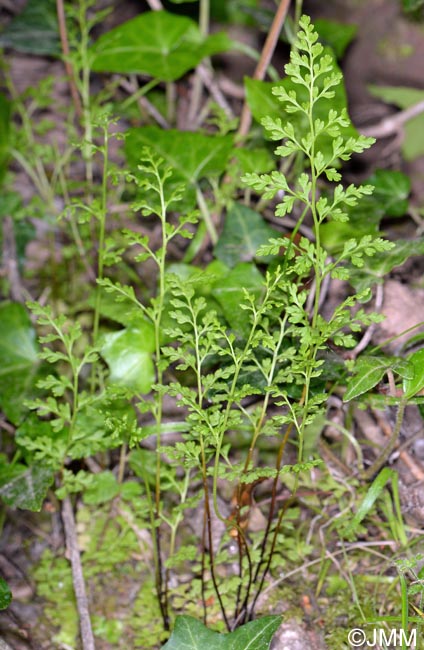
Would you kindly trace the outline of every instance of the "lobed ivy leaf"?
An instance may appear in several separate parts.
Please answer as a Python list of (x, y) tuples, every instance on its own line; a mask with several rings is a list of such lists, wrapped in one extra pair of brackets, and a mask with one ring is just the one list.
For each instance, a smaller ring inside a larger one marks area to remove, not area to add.
[(13, 48), (18, 51), (38, 55), (60, 56), (61, 51), (56, 6), (55, 0), (29, 0), (23, 10), (12, 20), (4, 31), (0, 35), (0, 46)]
[(371, 257), (364, 258), (364, 264), (362, 268), (358, 269), (351, 269), (349, 277), (349, 281), (355, 289), (359, 292), (376, 284), (383, 282), (383, 280), (393, 268), (400, 266), (411, 257), (424, 254), (424, 237), (414, 240), (396, 240), (393, 244), (391, 249), (383, 252), (378, 252)]
[(235, 203), (228, 211), (226, 217), (223, 230), (214, 250), (215, 256), (229, 267), (233, 267), (239, 262), (250, 261), (257, 257), (257, 252), (259, 247), (268, 243), (269, 239), (274, 236), (278, 236), (278, 232), (269, 226), (264, 220), (259, 213), (239, 203)]
[(263, 291), (264, 286), (263, 277), (254, 264), (244, 263), (240, 263), (228, 272), (228, 274), (217, 279), (212, 288), (211, 294), (220, 305), (227, 321), (232, 328), (237, 332), (246, 332), (249, 328), (249, 316), (247, 311), (240, 308), (241, 304), (245, 303), (245, 291), (247, 291), (258, 299)]
[(9, 420), (16, 424), (18, 424), (25, 409), (24, 399), (30, 395), (35, 385), (39, 368), (38, 347), (36, 341), (36, 333), (32, 326), (26, 309), (20, 303), (3, 302), (0, 306), (0, 405)]
[(152, 355), (155, 348), (153, 326), (146, 321), (142, 326), (126, 328), (117, 332), (105, 334), (100, 352), (110, 369), (109, 383), (133, 388), (138, 393), (148, 393), (151, 389), (155, 376)]
[(376, 235), (379, 230), (379, 224), (384, 216), (390, 216), (395, 217), (404, 215), (408, 207), (408, 199), (411, 185), (409, 177), (401, 172), (390, 170), (378, 170), (365, 181), (365, 185), (374, 187), (373, 193), (362, 196), (356, 205), (348, 206), (345, 211), (349, 221), (342, 223), (327, 222), (322, 224), (320, 228), (320, 238), (325, 248), (332, 254), (343, 248), (344, 242), (348, 239), (366, 235)]
[(357, 25), (342, 23), (326, 19), (315, 19), (314, 24), (315, 28), (319, 35), (320, 40), (323, 44), (331, 47), (338, 59), (342, 58), (346, 49), (355, 36), (358, 29)]
[(54, 471), (50, 468), (40, 464), (25, 469), (11, 479), (0, 487), (0, 496), (6, 504), (12, 507), (35, 511), (40, 511), (48, 490), (53, 481), (54, 475)]
[(408, 208), (408, 199), (411, 189), (411, 180), (407, 175), (399, 171), (378, 169), (366, 182), (374, 186), (374, 191), (372, 197), (375, 203), (385, 215), (392, 217), (400, 217), (404, 216)]
[[(9, 156), (11, 106), (9, 101), (3, 93), (0, 93), (0, 181), (2, 181), (7, 169), (7, 164)], [(16, 195), (11, 191), (8, 196), (7, 193), (3, 192), (2, 202), (3, 204), (0, 208), (4, 206), (6, 209), (10, 206), (11, 198), (16, 205)], [(13, 205), (14, 210), (19, 206)]]
[(12, 594), (10, 589), (7, 583), (4, 579), (0, 577), (0, 610), (6, 609), (10, 604), (12, 600)]
[[(276, 83), (245, 78), (246, 99), (253, 116), (257, 122), (267, 121), (266, 131), (270, 129), (270, 122), (284, 118), (282, 124), (286, 129), (287, 114), (289, 114), (289, 122), (294, 126), (296, 131), (302, 135), (308, 132), (307, 120), (302, 111), (297, 112), (299, 107), (309, 100), (308, 89), (302, 85), (298, 85), (293, 77), (288, 76)], [(325, 159), (333, 157), (334, 128), (330, 127), (330, 122), (334, 126), (334, 119), (329, 121), (329, 116), (336, 114), (342, 114), (347, 111), (347, 98), (343, 82), (339, 80), (333, 89), (331, 97), (323, 94), (314, 106), (314, 118), (329, 126), (330, 131), (321, 133), (318, 137), (316, 149), (321, 152)], [(338, 130), (343, 139), (357, 138), (359, 134), (348, 119), (341, 119), (337, 125)], [(333, 53), (328, 51), (330, 66), (337, 76), (340, 72)], [(290, 66), (287, 72), (291, 74), (292, 69)], [(283, 151), (280, 147), (280, 156)]]
[(233, 135), (213, 136), (188, 131), (166, 130), (153, 126), (133, 128), (127, 131), (125, 143), (125, 154), (130, 165), (135, 168), (139, 162), (140, 151), (144, 145), (154, 151), (172, 167), (173, 173), (179, 182), (183, 181), (192, 185), (197, 183), (200, 179), (209, 176), (217, 176), (224, 172), (233, 148)]
[(184, 16), (176, 15), (166, 11), (150, 11), (142, 14), (122, 24), (101, 36), (91, 48), (90, 53), (92, 57), (92, 70), (99, 72), (105, 72), (145, 74), (157, 79), (168, 82), (176, 80), (198, 65), (203, 58), (230, 49), (233, 43), (225, 33), (216, 33), (205, 38), (194, 21)]
[(416, 12), (423, 7), (424, 3), (424, 0), (402, 0), (402, 6), (403, 10), (407, 13), (414, 13)]
[(234, 158), (239, 164), (241, 173), (244, 174), (256, 172), (257, 173), (266, 173), (272, 171), (275, 167), (275, 161), (269, 150), (263, 147), (259, 148), (260, 147), (253, 148), (239, 147), (234, 150)]
[(281, 616), (266, 616), (246, 624), (227, 634), (220, 634), (205, 627), (201, 622), (190, 616), (178, 616), (171, 637), (161, 650), (205, 650), (206, 647), (210, 650), (269, 650), (272, 637), (281, 623)]

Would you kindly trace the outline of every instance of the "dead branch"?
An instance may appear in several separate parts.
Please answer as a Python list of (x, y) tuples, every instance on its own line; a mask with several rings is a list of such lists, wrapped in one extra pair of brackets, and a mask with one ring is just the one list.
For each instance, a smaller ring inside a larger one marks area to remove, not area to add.
[(62, 506), (62, 517), (64, 528), (67, 549), (71, 563), (74, 591), (76, 599), (80, 622), (80, 627), (82, 646), (83, 650), (95, 650), (95, 646), (90, 617), (86, 590), (77, 538), (75, 522), (73, 510), (70, 498), (66, 497), (63, 501)]
[(67, 30), (64, 5), (63, 0), (56, 0), (57, 14), (63, 56), (64, 64), (68, 80), (70, 90), (76, 113), (79, 119), (82, 117), (83, 113), (80, 97), (79, 95), (75, 78), (75, 71), (71, 64), (69, 59), (70, 53)]
[[(282, 28), (285, 21), (290, 4), (290, 0), (280, 0), (280, 3), (264, 45), (259, 61), (253, 75), (252, 79), (262, 80), (270, 63)], [(249, 130), (252, 118), (250, 109), (246, 100), (245, 100), (241, 114), (240, 123), (237, 135), (240, 142), (246, 136)]]
[(359, 129), (362, 135), (375, 137), (376, 138), (384, 138), (399, 133), (403, 125), (410, 120), (424, 112), (424, 100), (395, 114), (385, 118), (376, 124), (365, 127), (360, 127)]

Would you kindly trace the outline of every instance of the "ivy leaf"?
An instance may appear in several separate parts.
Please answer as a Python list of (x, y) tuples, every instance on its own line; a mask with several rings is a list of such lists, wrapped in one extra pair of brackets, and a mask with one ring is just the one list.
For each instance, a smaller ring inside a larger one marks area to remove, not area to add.
[(364, 257), (364, 266), (359, 269), (351, 269), (349, 277), (349, 281), (355, 289), (359, 292), (376, 284), (383, 282), (384, 277), (394, 268), (402, 265), (410, 257), (424, 254), (424, 237), (416, 240), (396, 240), (392, 248), (383, 252), (378, 252), (371, 257)]
[(388, 360), (377, 357), (365, 357), (358, 360), (355, 370), (355, 374), (347, 383), (347, 389), (344, 397), (344, 401), (349, 401), (367, 392), (376, 386), (380, 382), (388, 368)]
[[(309, 101), (307, 88), (297, 84), (288, 76), (277, 82), (266, 82), (245, 77), (246, 100), (255, 120), (261, 123), (264, 118), (277, 119), (287, 117), (286, 103), (279, 100), (272, 90), (282, 88), (288, 93), (295, 92), (300, 103)], [(339, 114), (347, 109), (347, 99), (344, 85), (341, 81), (334, 89), (334, 97), (330, 98), (322, 97), (314, 106), (314, 114), (315, 120), (321, 120), (327, 122), (330, 111), (335, 111)], [(326, 157), (333, 155), (333, 137), (325, 133), (318, 136), (316, 148)], [(303, 113), (293, 113), (289, 112), (289, 121), (301, 135), (308, 131), (307, 119)], [(358, 137), (358, 133), (350, 122), (349, 126), (340, 127), (340, 132), (343, 138)], [(335, 73), (340, 71), (335, 60), (334, 53), (326, 48), (325, 52), (331, 57), (331, 65)]]
[(192, 185), (197, 183), (200, 179), (206, 176), (217, 176), (224, 172), (233, 147), (233, 139), (231, 135), (217, 136), (206, 135), (189, 131), (167, 130), (152, 126), (135, 128), (128, 130), (125, 141), (125, 152), (129, 164), (134, 167), (139, 163), (140, 152), (143, 146), (147, 146), (164, 159), (166, 163), (172, 167), (175, 176), (180, 180)]
[(10, 122), (11, 112), (10, 103), (3, 93), (0, 93), (0, 181), (2, 180), (6, 171), (9, 154), (10, 134)]
[(383, 212), (384, 215), (395, 217), (403, 217), (408, 208), (408, 197), (411, 190), (411, 182), (409, 177), (402, 172), (390, 170), (378, 170), (367, 180), (367, 184), (373, 185), (375, 189), (371, 197)]
[(24, 398), (28, 396), (35, 383), (39, 364), (38, 359), (38, 347), (36, 341), (36, 334), (32, 326), (26, 310), (20, 303), (3, 302), (0, 306), (0, 405), (8, 418), (14, 423), (18, 423), (25, 408), (23, 404)]
[(402, 0), (402, 6), (403, 10), (407, 13), (413, 13), (418, 11), (424, 4), (424, 0)]
[[(253, 79), (249, 77), (245, 77), (244, 82), (246, 94), (246, 99), (253, 116), (259, 124), (264, 117), (276, 118), (281, 117), (282, 112), (282, 106), (271, 90), (278, 85), (274, 82), (266, 82)], [(282, 81), (277, 84), (280, 85)]]
[(239, 331), (246, 332), (248, 328), (248, 312), (240, 308), (240, 305), (245, 302), (245, 290), (254, 295), (258, 298), (263, 290), (263, 278), (259, 271), (253, 264), (245, 263), (240, 263), (233, 268), (227, 275), (220, 278), (214, 283), (212, 290), (212, 295), (220, 305), (227, 321), (234, 330)]
[(253, 260), (256, 256), (258, 248), (262, 245), (266, 244), (271, 237), (279, 234), (266, 223), (260, 214), (241, 204), (236, 203), (231, 207), (226, 216), (223, 230), (214, 251), (216, 257), (230, 267), (235, 266), (238, 262)]
[(130, 387), (138, 393), (149, 393), (155, 378), (154, 367), (152, 359), (152, 354), (155, 348), (153, 327), (149, 323), (145, 323), (142, 327), (127, 328), (104, 336), (101, 352), (110, 369), (109, 383)]
[(275, 168), (275, 161), (268, 149), (259, 147), (250, 149), (239, 147), (234, 150), (234, 157), (240, 167), (241, 174), (256, 173), (265, 173), (269, 172)]
[[(187, 187), (184, 195), (184, 207), (188, 209), (194, 205), (196, 201), (195, 187), (200, 180), (205, 177), (217, 177), (225, 171), (233, 149), (233, 136), (206, 135), (196, 132), (173, 130), (164, 130), (154, 126), (129, 129), (125, 141), (125, 152), (129, 165), (136, 170), (140, 157), (140, 152), (143, 146), (147, 146), (163, 159), (173, 170), (172, 176), (167, 182), (169, 196), (176, 186), (183, 184)], [(184, 209), (181, 203), (179, 209)]]
[(407, 358), (410, 365), (412, 363), (413, 373), (412, 378), (406, 377), (403, 382), (403, 389), (406, 397), (409, 399), (424, 389), (424, 349), (420, 349)]
[(163, 646), (162, 650), (203, 650), (207, 648), (211, 650), (269, 650), (272, 638), (281, 622), (281, 616), (267, 616), (248, 623), (240, 627), (233, 632), (226, 634), (221, 634), (208, 629), (201, 622), (190, 616), (177, 616), (175, 627), (171, 636), (167, 643)]
[(357, 205), (346, 207), (349, 219), (347, 222), (337, 222), (333, 221), (324, 223), (320, 228), (320, 237), (323, 244), (330, 254), (340, 251), (347, 240), (370, 234), (375, 236), (379, 231), (379, 224), (384, 216), (398, 217), (404, 215), (408, 208), (408, 198), (411, 187), (411, 183), (409, 177), (401, 172), (389, 170), (377, 170), (371, 177), (367, 178), (362, 185), (373, 185), (375, 189), (371, 195), (362, 196)]
[(323, 44), (331, 47), (338, 59), (342, 58), (347, 47), (354, 38), (358, 29), (357, 25), (342, 23), (325, 19), (316, 19), (314, 22), (314, 26), (319, 35), (320, 39)]
[(0, 487), (0, 496), (6, 504), (12, 507), (35, 511), (40, 511), (48, 490), (53, 481), (54, 476), (54, 472), (51, 468), (41, 465), (36, 465), (22, 471)]
[(29, 0), (21, 13), (14, 18), (0, 36), (0, 46), (13, 48), (18, 51), (39, 55), (59, 56), (61, 52), (55, 0)]
[(7, 583), (4, 579), (0, 577), (0, 610), (6, 609), (10, 604), (12, 600), (12, 594), (9, 587)]
[(198, 65), (203, 58), (230, 49), (233, 43), (225, 33), (218, 33), (204, 38), (195, 22), (187, 17), (176, 15), (166, 11), (151, 11), (142, 14), (118, 26), (100, 37), (92, 47), (90, 51), (93, 58), (92, 69), (99, 72), (107, 72), (145, 74), (163, 81), (174, 81)]

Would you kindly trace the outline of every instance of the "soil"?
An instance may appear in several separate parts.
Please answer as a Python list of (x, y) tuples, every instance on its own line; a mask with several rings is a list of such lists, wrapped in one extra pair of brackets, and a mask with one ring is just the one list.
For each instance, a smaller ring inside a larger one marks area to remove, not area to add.
[[(400, 0), (328, 0), (324, 2), (305, 0), (303, 10), (314, 18), (324, 18), (357, 25), (357, 35), (345, 54), (342, 63), (352, 119), (359, 130), (379, 123), (388, 115), (396, 114), (398, 108), (386, 104), (372, 96), (367, 89), (367, 85), (407, 86), (424, 91), (424, 23), (408, 18), (402, 13)], [(41, 518), (19, 512), (7, 511), (0, 546), (0, 571), (12, 588), (14, 599), (10, 607), (0, 614), (0, 650), (47, 650), (69, 646), (52, 644), (53, 630), (43, 614), (44, 601), (36, 593), (32, 570), (46, 549), (55, 551), (63, 545), (63, 536), (59, 514), (48, 505)], [(386, 284), (383, 305), (387, 320), (375, 330), (373, 341), (376, 345), (424, 319), (424, 259), (415, 259), (412, 264), (396, 271)], [(424, 436), (421, 416), (417, 408), (411, 406), (402, 431), (403, 454), (395, 463), (401, 478), (400, 497), (406, 514), (418, 530), (424, 531)], [(403, 161), (401, 150), (402, 133), (394, 133), (378, 140), (375, 146), (349, 171), (353, 181), (363, 180), (376, 168), (400, 169), (409, 175), (412, 181), (412, 205), (419, 209), (424, 206), (424, 156), (408, 162)], [(15, 84), (21, 92), (30, 82), (33, 86), (47, 74), (57, 75), (55, 94), (58, 103), (49, 109), (57, 124), (56, 136), (60, 140), (64, 135), (58, 106), (66, 107), (69, 98), (67, 85), (62, 81), (62, 63), (46, 58), (23, 55), (8, 50), (6, 57)], [(326, 649), (321, 634), (290, 620), (281, 628), (272, 645), (273, 650)], [(231, 55), (221, 66), (226, 78), (222, 88), (231, 87), (233, 93), (229, 100), (235, 109), (239, 108), (242, 76), (254, 72), (251, 61), (240, 55)], [(358, 436), (375, 436), (381, 441), (385, 427), (390, 426), (390, 412), (370, 415), (359, 414), (356, 423)], [(139, 9), (139, 2), (124, 0), (115, 4), (117, 10), (108, 21), (106, 29), (133, 16)], [(387, 227), (399, 237), (415, 236), (416, 224), (407, 216), (393, 224), (388, 222)], [(43, 265), (43, 233), (40, 224), (36, 224), (39, 236), (28, 253), (36, 268)], [(13, 3), (0, 0), (0, 18), (6, 24), (11, 14), (26, 4), (23, 0)], [(237, 28), (241, 38), (257, 47), (264, 37), (254, 30)], [(28, 201), (32, 191), (24, 175), (17, 173), (16, 188)], [(282, 43), (277, 50), (273, 64), (280, 70), (287, 57), (287, 47)], [(128, 592), (138, 579), (134, 575), (122, 591), (122, 606), (128, 607)], [(105, 650), (117, 646), (99, 642), (98, 649)], [(275, 3), (263, 2), (264, 7), (275, 8)], [(118, 647), (130, 649), (132, 641)], [(181, 84), (187, 93), (187, 83), (185, 79)]]

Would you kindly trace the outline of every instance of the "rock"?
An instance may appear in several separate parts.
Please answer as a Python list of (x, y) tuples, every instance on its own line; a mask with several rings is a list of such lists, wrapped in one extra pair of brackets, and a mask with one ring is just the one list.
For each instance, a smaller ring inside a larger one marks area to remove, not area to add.
[(306, 626), (296, 621), (287, 621), (281, 625), (274, 636), (269, 650), (328, 650), (325, 644), (321, 633), (315, 630), (308, 630)]

